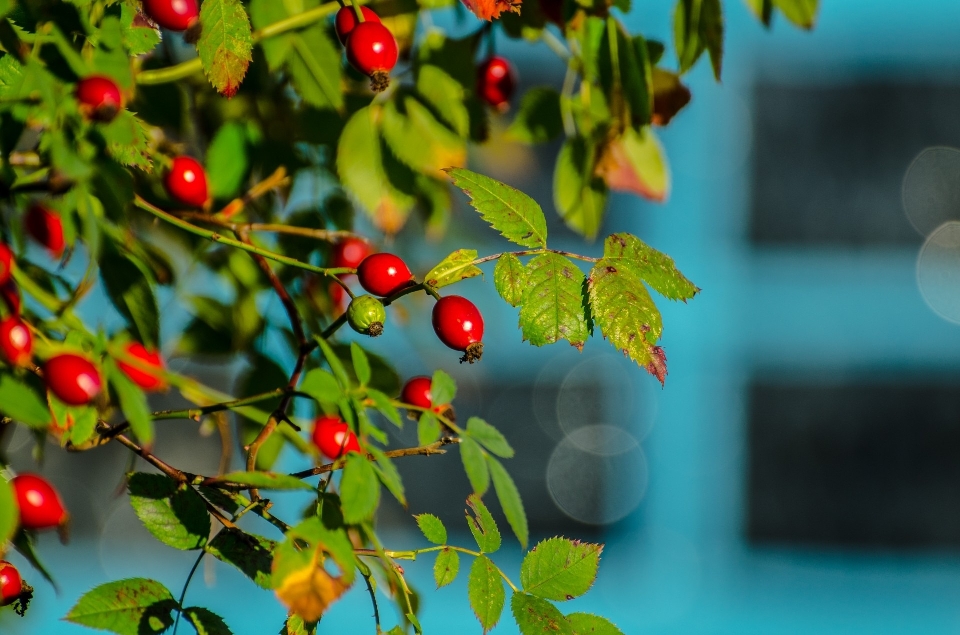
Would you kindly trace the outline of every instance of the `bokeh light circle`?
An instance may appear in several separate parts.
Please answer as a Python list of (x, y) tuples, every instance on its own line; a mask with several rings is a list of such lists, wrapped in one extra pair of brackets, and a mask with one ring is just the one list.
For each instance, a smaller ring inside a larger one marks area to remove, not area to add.
[(949, 321), (960, 324), (960, 221), (951, 221), (937, 228), (927, 239), (921, 249), (917, 263), (917, 280), (920, 291), (925, 301), (935, 313)]
[(902, 185), (902, 199), (904, 210), (909, 221), (920, 234), (925, 237), (948, 221), (960, 220), (960, 150), (947, 147), (932, 147), (924, 150), (915, 158), (907, 170)]
[(551, 454), (546, 473), (548, 490), (554, 502), (565, 514), (578, 521), (594, 525), (605, 525), (621, 520), (637, 508), (646, 492), (648, 481), (648, 465), (641, 446), (633, 436), (618, 427), (603, 424), (580, 427), (558, 444)]

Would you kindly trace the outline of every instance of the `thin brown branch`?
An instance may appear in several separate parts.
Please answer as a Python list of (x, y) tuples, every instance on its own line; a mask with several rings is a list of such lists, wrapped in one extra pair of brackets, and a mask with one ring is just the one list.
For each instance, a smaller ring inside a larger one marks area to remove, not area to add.
[(180, 483), (186, 483), (190, 480), (190, 476), (186, 473), (169, 465), (144, 448), (138, 445), (124, 435), (118, 435), (113, 438), (155, 467), (170, 478)]
[(258, 223), (254, 222), (240, 223), (229, 221), (219, 215), (212, 215), (201, 212), (182, 212), (177, 215), (182, 219), (200, 222), (235, 231), (274, 233), (300, 236), (329, 242), (333, 242), (346, 238), (364, 238), (355, 232), (345, 230), (331, 230), (270, 223)]
[[(388, 451), (383, 454), (389, 459), (421, 455), (427, 456), (447, 453), (443, 446), (460, 443), (458, 437), (445, 437), (429, 445), (405, 448)], [(291, 476), (301, 479), (323, 474), (342, 469), (346, 462), (346, 458), (340, 458), (334, 462), (291, 474)], [(368, 460), (376, 460), (372, 454), (367, 454)]]

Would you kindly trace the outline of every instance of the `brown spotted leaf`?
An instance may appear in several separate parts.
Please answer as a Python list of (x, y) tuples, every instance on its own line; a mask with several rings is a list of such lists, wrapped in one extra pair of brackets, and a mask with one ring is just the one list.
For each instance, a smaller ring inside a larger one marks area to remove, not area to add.
[(570, 260), (558, 254), (546, 253), (535, 257), (527, 264), (520, 317), (520, 324), (524, 339), (537, 346), (554, 343), (564, 338), (581, 350), (589, 334), (583, 295), (584, 274)]

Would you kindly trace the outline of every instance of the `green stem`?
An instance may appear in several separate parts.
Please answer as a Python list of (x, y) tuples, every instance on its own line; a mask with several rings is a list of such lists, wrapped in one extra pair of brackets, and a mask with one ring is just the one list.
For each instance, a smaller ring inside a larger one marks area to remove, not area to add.
[[(266, 26), (253, 32), (252, 37), (254, 43), (294, 30), (308, 26), (336, 12), (340, 7), (339, 2), (330, 2), (284, 19)], [(142, 71), (136, 75), (136, 83), (146, 85), (150, 85), (174, 82), (189, 77), (202, 69), (202, 64), (199, 57), (172, 66), (160, 69)], [(370, 0), (352, 0), (357, 5), (365, 4)]]
[[(422, 549), (399, 551), (384, 551), (384, 554), (391, 559), (408, 560), (415, 561), (418, 555), (426, 553), (448, 550), (456, 551), (462, 553), (475, 557), (479, 557), (486, 554), (476, 551), (451, 545), (441, 545)], [(514, 592), (519, 592), (519, 590), (503, 570), (493, 564), (503, 579)], [(363, 549), (354, 549), (355, 554), (365, 556), (378, 556), (376, 550)]]
[(287, 392), (285, 388), (278, 388), (271, 391), (231, 401), (219, 403), (204, 407), (176, 410), (159, 411), (152, 414), (152, 419), (156, 420), (179, 419), (196, 419), (204, 415), (264, 401), (272, 398), (281, 396)]
[(545, 253), (552, 253), (578, 260), (589, 262), (597, 262), (601, 259), (582, 255), (562, 250), (542, 248), (540, 249), (524, 250), (498, 253), (476, 259), (469, 263), (469, 265), (477, 265), (496, 260), (505, 255), (510, 254), (516, 256), (537, 255)]
[(203, 237), (215, 242), (238, 248), (293, 267), (334, 278), (339, 274), (347, 274), (356, 272), (351, 268), (324, 268), (315, 266), (259, 247), (226, 237), (218, 233), (194, 225), (158, 208), (144, 200), (139, 196), (135, 196), (134, 205), (173, 225), (199, 236)]
[(463, 435), (464, 434), (463, 430), (456, 425), (452, 420), (445, 416), (432, 410), (432, 408), (416, 406), (412, 404), (408, 404), (398, 400), (391, 400), (390, 403), (396, 407), (421, 412), (429, 412), (432, 414), (439, 420), (459, 435)]

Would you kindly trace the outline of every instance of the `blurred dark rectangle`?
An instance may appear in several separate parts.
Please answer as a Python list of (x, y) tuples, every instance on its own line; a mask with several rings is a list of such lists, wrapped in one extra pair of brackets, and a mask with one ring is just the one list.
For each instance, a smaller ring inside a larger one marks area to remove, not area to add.
[(761, 244), (823, 244), (862, 245), (917, 244), (922, 240), (905, 217), (901, 201), (901, 183), (912, 160), (927, 146), (960, 146), (960, 85), (886, 81), (829, 85), (784, 85), (762, 81), (755, 86), (753, 110), (753, 169), (751, 224), (751, 240)]
[(914, 548), (960, 545), (960, 384), (847, 383), (838, 385), (776, 384), (760, 382), (751, 385), (749, 397), (749, 454), (747, 538), (752, 542), (811, 543), (857, 546)]

